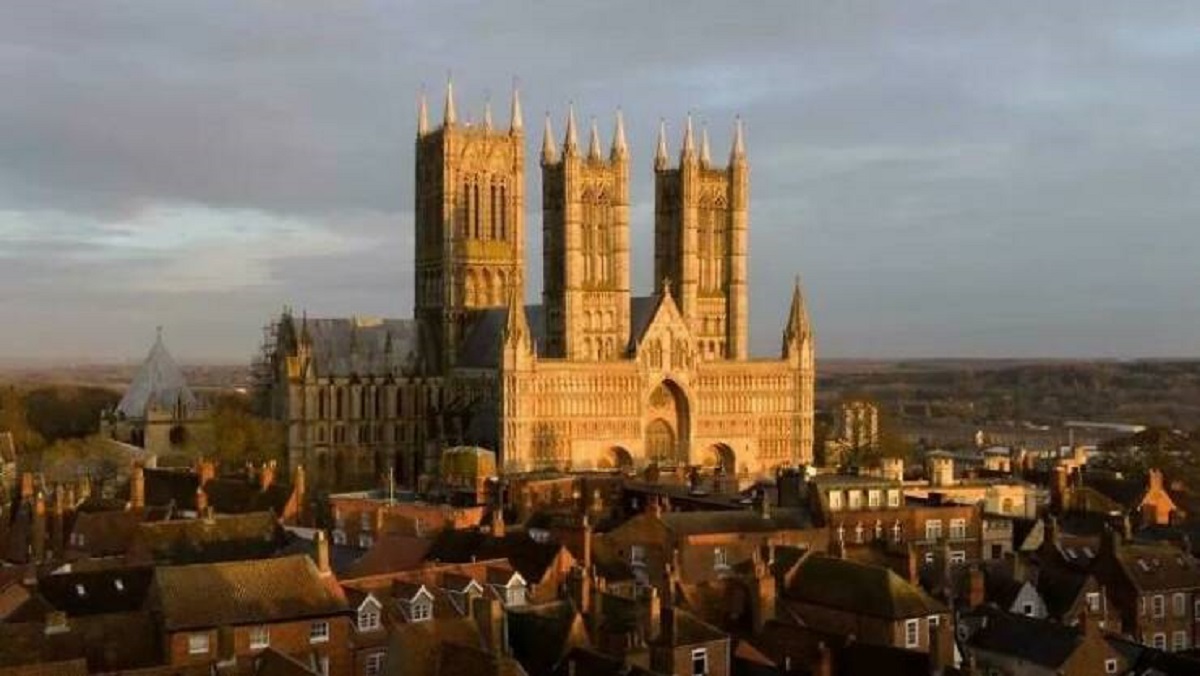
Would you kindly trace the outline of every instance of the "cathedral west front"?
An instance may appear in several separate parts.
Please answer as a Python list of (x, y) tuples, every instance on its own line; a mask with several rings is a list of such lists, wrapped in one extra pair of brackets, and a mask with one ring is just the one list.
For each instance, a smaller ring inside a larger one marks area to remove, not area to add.
[(547, 116), (540, 146), (543, 260), (540, 304), (526, 305), (525, 130), (519, 96), (514, 90), (507, 124), (495, 125), (489, 109), (476, 124), (459, 120), (452, 86), (448, 84), (440, 124), (433, 126), (422, 95), (416, 125), (413, 317), (404, 319), (312, 318), (287, 311), (272, 324), (259, 379), (261, 402), (287, 429), (288, 460), (309, 469), (319, 484), (341, 487), (370, 485), (388, 471), (405, 486), (435, 473), (442, 449), (467, 444), (494, 450), (502, 471), (636, 469), (651, 465), (699, 465), (747, 476), (769, 473), (777, 466), (811, 462), (813, 439), (814, 338), (798, 283), (786, 312), (780, 353), (771, 359), (748, 356), (748, 234), (749, 164), (740, 120), (724, 167), (713, 162), (706, 132), (696, 138), (689, 118), (674, 158), (662, 127), (654, 154), (654, 280), (651, 295), (634, 296), (630, 284), (630, 154), (620, 113), (605, 145), (593, 121), (584, 144), (572, 109), (559, 139)]

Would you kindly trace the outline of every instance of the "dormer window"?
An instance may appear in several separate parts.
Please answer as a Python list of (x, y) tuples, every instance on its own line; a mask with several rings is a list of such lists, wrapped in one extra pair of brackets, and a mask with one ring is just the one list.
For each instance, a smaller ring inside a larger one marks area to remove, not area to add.
[(645, 551), (644, 546), (635, 544), (630, 546), (630, 563), (634, 566), (645, 566)]
[(506, 605), (513, 606), (523, 606), (526, 602), (526, 594), (527, 590), (525, 585), (520, 583), (515, 583), (508, 587), (505, 594), (506, 600)]
[(828, 499), (829, 509), (832, 511), (839, 511), (842, 507), (842, 495), (840, 491), (836, 490), (831, 490), (828, 494)]
[(432, 601), (422, 598), (412, 602), (410, 606), (410, 622), (422, 622), (432, 619)]
[(728, 569), (729, 567), (727, 556), (727, 551), (722, 547), (716, 547), (714, 550), (714, 569)]
[(373, 631), (379, 629), (381, 625), (381, 607), (372, 597), (368, 597), (360, 607), (358, 611), (357, 622), (358, 630), (361, 632)]

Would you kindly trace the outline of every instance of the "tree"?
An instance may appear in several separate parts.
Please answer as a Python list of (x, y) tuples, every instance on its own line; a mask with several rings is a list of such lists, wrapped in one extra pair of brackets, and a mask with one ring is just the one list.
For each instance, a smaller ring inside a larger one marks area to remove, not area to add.
[(0, 431), (7, 431), (12, 433), (18, 457), (34, 454), (43, 448), (45, 444), (44, 438), (30, 425), (24, 393), (13, 385), (0, 390)]
[(270, 460), (283, 461), (286, 439), (282, 424), (277, 421), (261, 418), (252, 414), (250, 398), (244, 395), (226, 394), (217, 397), (212, 406), (212, 457), (227, 464), (238, 465), (249, 461), (259, 463)]

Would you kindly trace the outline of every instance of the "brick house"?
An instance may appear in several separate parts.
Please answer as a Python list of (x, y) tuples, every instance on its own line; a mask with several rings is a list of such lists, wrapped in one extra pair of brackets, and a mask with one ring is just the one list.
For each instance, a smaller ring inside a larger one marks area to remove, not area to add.
[(1091, 676), (1106, 674), (1124, 674), (1130, 665), (1124, 655), (1113, 647), (1094, 623), (1084, 621), (1078, 626), (1068, 626), (1044, 620), (1007, 613), (995, 608), (985, 607), (977, 611), (970, 624), (978, 628), (965, 642), (969, 659), (973, 660), (979, 673), (1013, 676)]
[(318, 672), (334, 676), (351, 675), (352, 663), (350, 652), (351, 612), (345, 596), (329, 570), (327, 558), (318, 565), (305, 556), (158, 568), (153, 592), (167, 663), (173, 666), (228, 663), (233, 660), (251, 659), (269, 646), (317, 667)]

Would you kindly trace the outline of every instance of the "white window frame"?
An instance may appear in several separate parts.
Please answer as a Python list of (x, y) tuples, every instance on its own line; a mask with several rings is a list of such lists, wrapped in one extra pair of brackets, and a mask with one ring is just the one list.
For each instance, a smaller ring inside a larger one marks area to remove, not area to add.
[(1172, 601), (1174, 615), (1178, 617), (1184, 617), (1186, 614), (1186, 596), (1182, 593), (1174, 593)]
[(728, 551), (723, 547), (714, 547), (714, 569), (725, 569), (729, 567), (728, 560)]
[(210, 650), (210, 637), (208, 633), (204, 632), (192, 633), (188, 635), (188, 654), (193, 655), (209, 654)]
[[(709, 667), (708, 652), (706, 648), (696, 648), (691, 650), (691, 673), (695, 676), (706, 676), (709, 672)], [(703, 666), (698, 672), (697, 668), (697, 663)]]
[(249, 643), (252, 650), (264, 649), (270, 646), (270, 634), (269, 627), (265, 625), (251, 627), (249, 637)]
[(630, 564), (634, 566), (645, 565), (645, 546), (638, 544), (634, 544), (630, 546)]
[(1114, 674), (1118, 672), (1119, 666), (1118, 660), (1114, 658), (1110, 658), (1105, 660), (1105, 672), (1110, 674)]
[(967, 521), (963, 518), (950, 519), (949, 526), (949, 537), (952, 539), (965, 539), (967, 536)]
[(415, 623), (426, 621), (432, 619), (432, 602), (427, 599), (424, 598), (414, 601), (410, 605), (410, 621)]
[(951, 564), (962, 564), (966, 562), (966, 552), (962, 550), (955, 550), (950, 552), (950, 560), (949, 558)]
[(330, 640), (330, 626), (328, 621), (315, 621), (310, 624), (309, 640), (310, 644), (325, 643)]
[(920, 644), (920, 618), (905, 620), (905, 648), (919, 648)]
[(862, 508), (863, 499), (862, 490), (849, 490), (847, 498), (848, 509), (853, 510), (857, 510)]
[(883, 501), (882, 492), (878, 489), (869, 489), (867, 493), (868, 498), (867, 500), (869, 508), (878, 508), (882, 506), (882, 499)]
[(1188, 648), (1188, 632), (1183, 630), (1178, 630), (1173, 633), (1172, 639), (1171, 650), (1174, 652), (1185, 650)]
[(1101, 609), (1101, 601), (1099, 592), (1087, 592), (1085, 597), (1087, 608), (1094, 612), (1099, 612)]
[(374, 603), (367, 602), (358, 610), (357, 617), (357, 625), (360, 632), (374, 631), (380, 628), (381, 624), (381, 609)]
[(367, 655), (364, 667), (364, 676), (380, 676), (384, 673), (384, 669), (386, 658), (386, 652), (381, 651)]
[(1166, 601), (1163, 595), (1159, 594), (1152, 597), (1152, 617), (1157, 618), (1163, 618), (1166, 614)]
[(842, 509), (842, 498), (841, 491), (837, 490), (832, 490), (828, 492), (828, 499), (829, 509), (832, 511), (838, 511)]
[(1165, 651), (1167, 648), (1167, 638), (1166, 634), (1162, 632), (1158, 632), (1153, 635), (1152, 640), (1152, 646), (1157, 649)]
[(887, 506), (892, 508), (899, 507), (901, 503), (901, 494), (899, 490), (889, 490), (887, 493)]
[(942, 521), (939, 519), (929, 519), (925, 521), (925, 539), (935, 541), (940, 539), (942, 535)]

